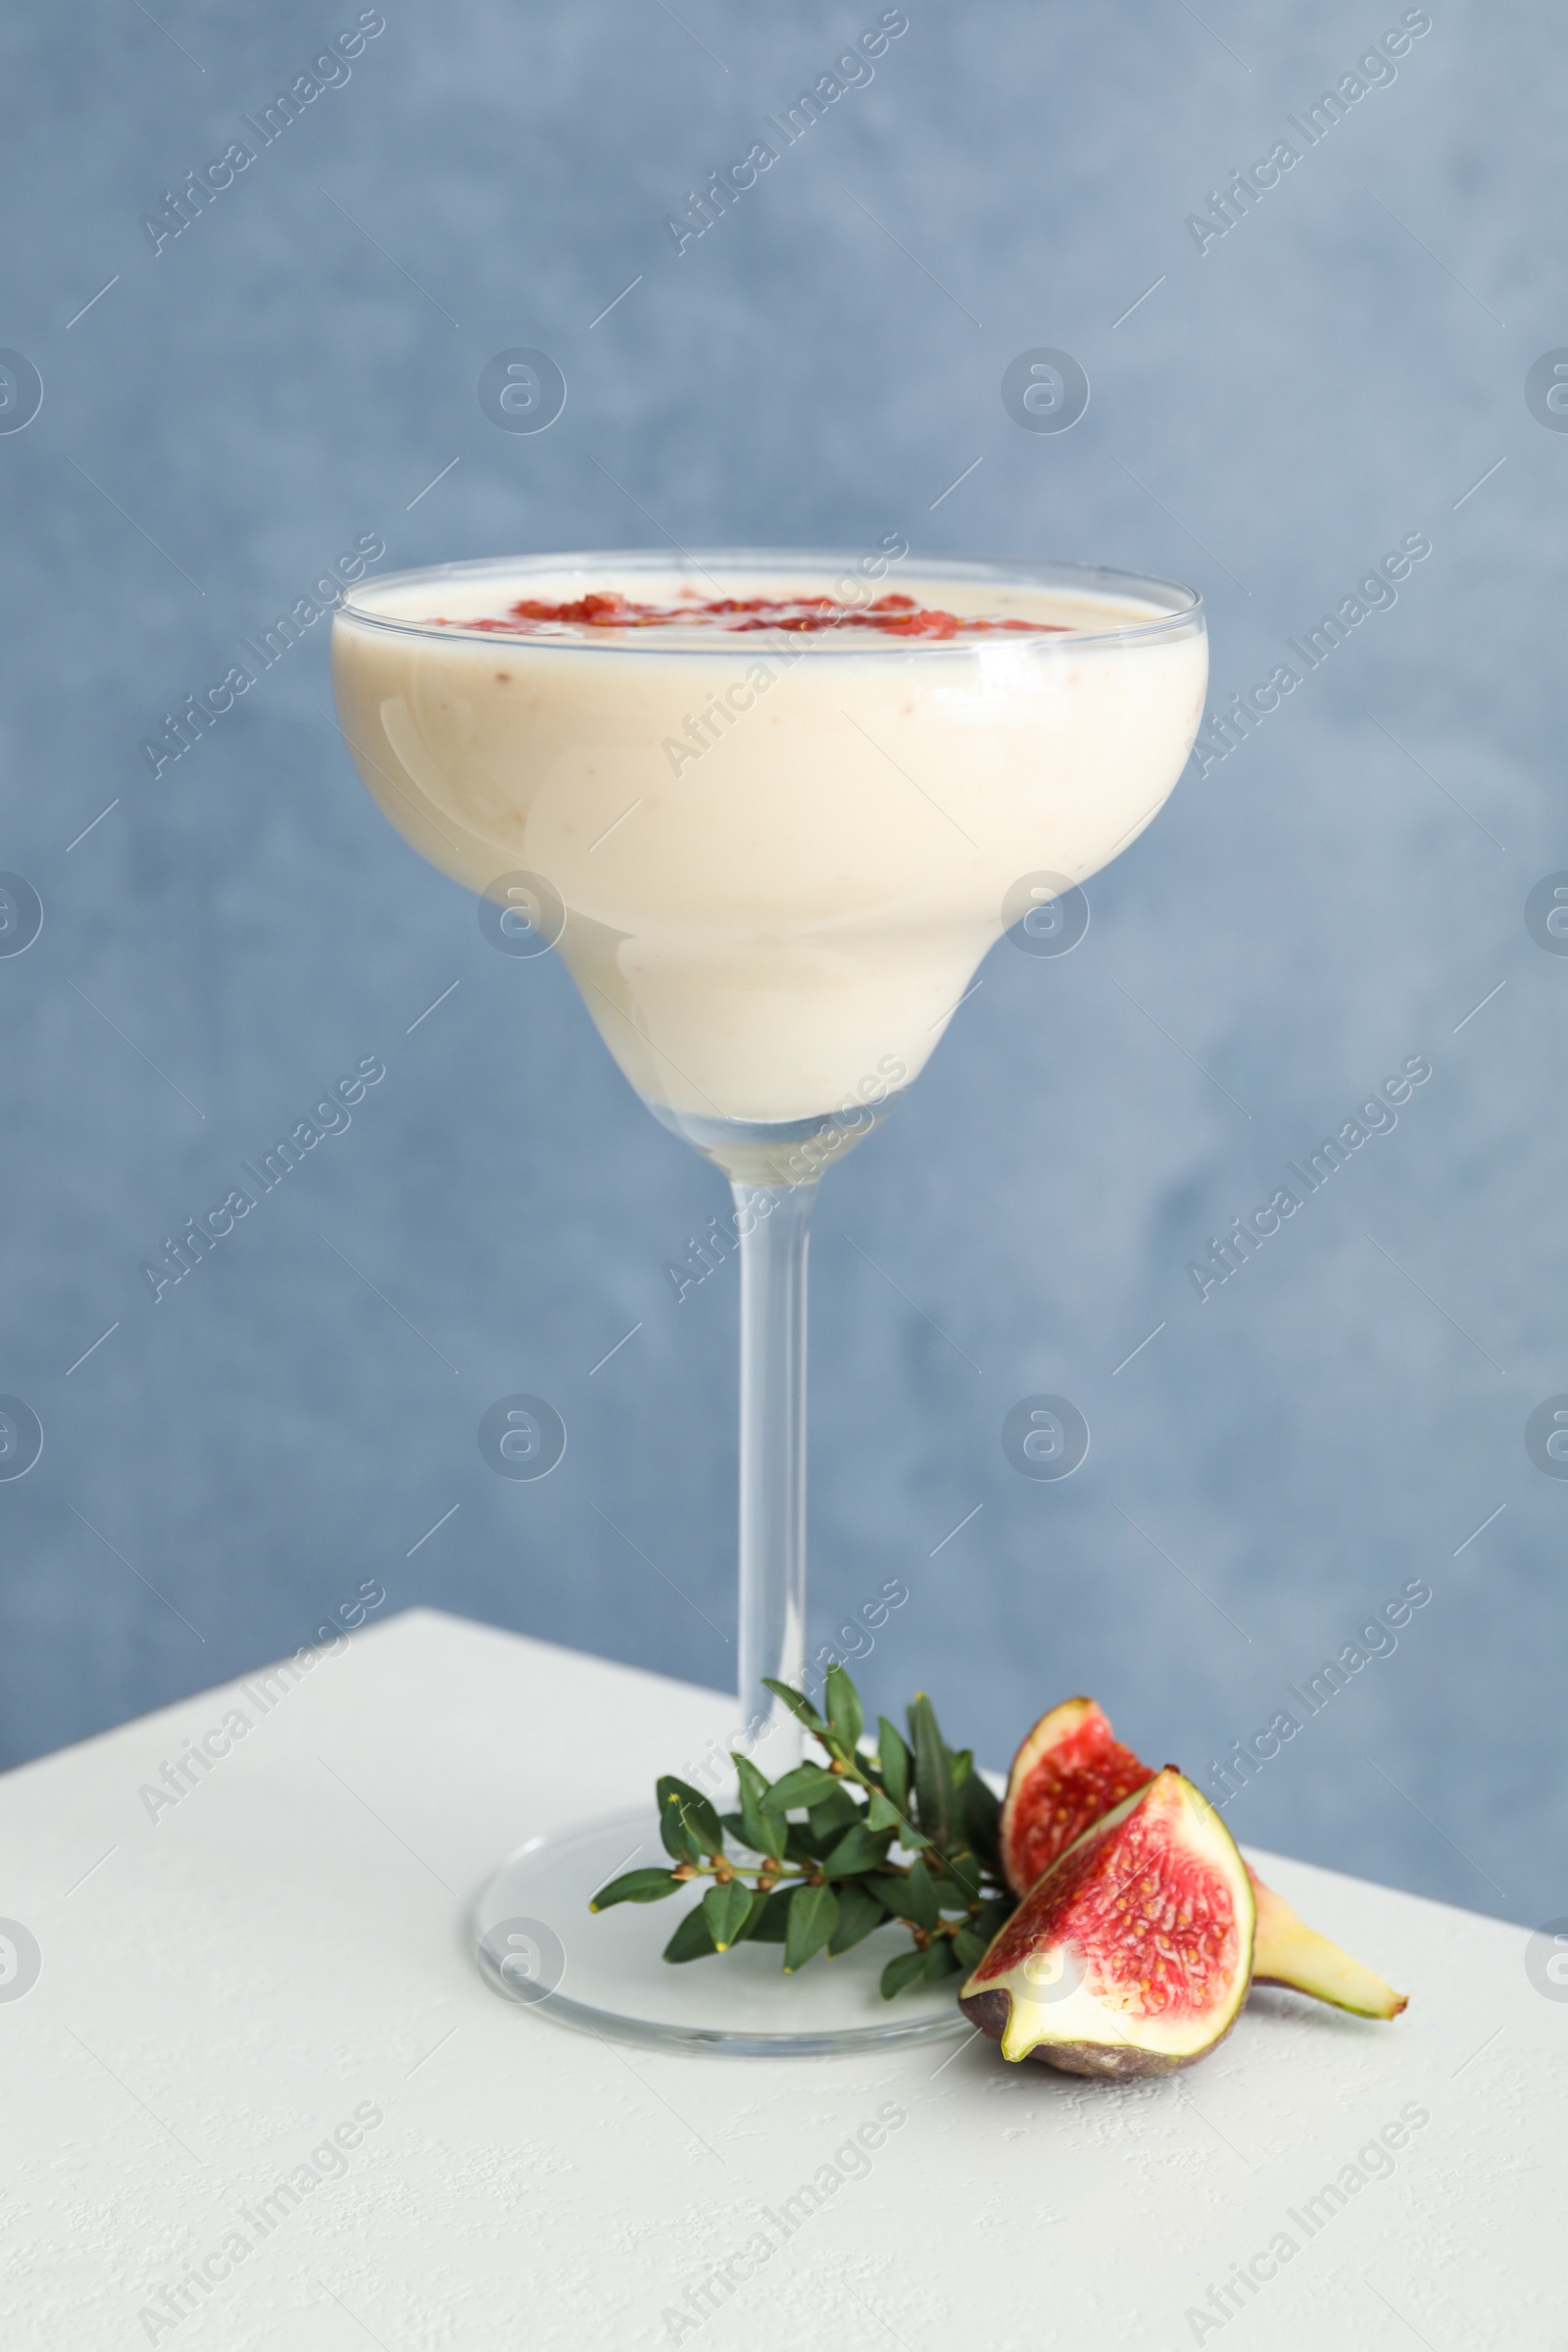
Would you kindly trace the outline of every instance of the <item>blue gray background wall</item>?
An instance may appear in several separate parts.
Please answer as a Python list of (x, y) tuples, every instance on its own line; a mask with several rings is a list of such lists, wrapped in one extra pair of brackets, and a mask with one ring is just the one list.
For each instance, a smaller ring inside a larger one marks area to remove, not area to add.
[[(908, 0), (908, 32), (715, 226), (677, 256), (662, 221), (882, 13), (870, 4), (404, 8), (221, 195), (156, 253), (140, 222), (356, 19), (355, 8), (84, 5), (7, 18), (1, 339), (42, 374), (41, 413), (1, 441), (0, 862), (40, 894), (43, 933), (0, 967), (6, 1115), (0, 1382), (42, 1421), (42, 1459), (0, 1491), (0, 1742), (18, 1760), (293, 1648), (363, 1583), (720, 1686), (732, 1675), (735, 1280), (725, 1269), (676, 1303), (661, 1267), (723, 1204), (717, 1180), (630, 1099), (557, 961), (495, 955), (462, 893), (419, 863), (369, 808), (329, 721), (323, 621), (156, 780), (138, 747), (365, 532), (399, 565), (520, 548), (746, 540), (1085, 556), (1192, 577), (1210, 603), (1217, 710), (1411, 532), (1433, 553), (1235, 753), (1190, 774), (1155, 828), (1095, 883), (1086, 941), (1057, 961), (998, 949), (910, 1102), (824, 1189), (815, 1252), (812, 1634), (819, 1642), (890, 1578), (908, 1586), (861, 1671), (880, 1705), (933, 1684), (952, 1727), (996, 1763), (1046, 1702), (1091, 1689), (1147, 1755), (1207, 1769), (1412, 1578), (1433, 1598), (1262, 1771), (1230, 1817), (1251, 1838), (1524, 1920), (1565, 1911), (1560, 1719), (1567, 1491), (1525, 1451), (1526, 1415), (1568, 1384), (1560, 1292), (1565, 962), (1526, 931), (1530, 887), (1568, 862), (1561, 763), (1561, 548), (1568, 440), (1526, 407), (1526, 371), (1568, 337), (1561, 294), (1563, 55), (1531, 9), (1433, 6), (1431, 30), (1220, 237), (1186, 225), (1405, 14), (1397, 5), (1050, 8)], [(156, 1306), (137, 1267), (363, 1055), (387, 1071), (338, 1134)], [(1185, 1265), (1409, 1055), (1433, 1078), (1251, 1261), (1200, 1303)], [(474, 1442), (484, 1407), (514, 1390), (548, 1396), (570, 1429), (564, 1462), (538, 1484), (496, 1478)], [(1004, 1412), (1035, 1390), (1070, 1396), (1094, 1432), (1089, 1460), (1061, 1484), (1018, 1477), (999, 1445)], [(555, 357), (569, 398), (548, 433), (498, 431), (475, 397), (485, 362), (518, 344)], [(999, 391), (1007, 363), (1037, 345), (1073, 352), (1094, 393), (1070, 433), (1020, 430)]]

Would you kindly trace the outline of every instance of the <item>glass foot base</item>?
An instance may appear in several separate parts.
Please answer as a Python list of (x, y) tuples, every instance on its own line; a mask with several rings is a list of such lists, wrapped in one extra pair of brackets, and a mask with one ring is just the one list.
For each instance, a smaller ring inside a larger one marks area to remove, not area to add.
[(477, 1963), (489, 1985), (500, 1994), (568, 2026), (651, 2045), (750, 2056), (821, 2054), (936, 2039), (971, 2030), (956, 2005), (957, 1975), (938, 1986), (913, 1988), (887, 2003), (878, 1990), (885, 1961), (908, 1947), (906, 1930), (886, 1926), (837, 1959), (816, 1958), (791, 1980), (782, 1978), (782, 1945), (747, 1945), (713, 1957), (672, 1966), (660, 1956), (691, 1901), (684, 1893), (651, 1905), (626, 1903), (597, 1915), (587, 1909), (595, 1890), (624, 1870), (666, 1861), (654, 1811), (640, 1808), (523, 1845), (486, 1886), (475, 1903), (470, 1925)]

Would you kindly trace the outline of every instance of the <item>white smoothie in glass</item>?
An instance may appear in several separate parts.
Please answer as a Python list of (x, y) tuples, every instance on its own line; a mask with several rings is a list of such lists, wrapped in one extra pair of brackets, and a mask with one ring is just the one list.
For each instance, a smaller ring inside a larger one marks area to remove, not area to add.
[(438, 867), (504, 904), (508, 877), (533, 877), (513, 898), (553, 935), (607, 1044), (638, 1094), (683, 1131), (775, 1130), (885, 1099), (919, 1073), (989, 947), (1020, 909), (1003, 904), (1022, 876), (1082, 882), (1147, 827), (1180, 775), (1203, 710), (1207, 646), (1195, 599), (1175, 589), (1168, 605), (1117, 590), (1115, 575), (914, 561), (867, 582), (766, 555), (710, 582), (697, 555), (684, 563), (647, 554), (459, 565), (436, 577), (363, 583), (350, 593), (333, 626), (334, 683), (342, 724), (365, 782), (386, 816)]

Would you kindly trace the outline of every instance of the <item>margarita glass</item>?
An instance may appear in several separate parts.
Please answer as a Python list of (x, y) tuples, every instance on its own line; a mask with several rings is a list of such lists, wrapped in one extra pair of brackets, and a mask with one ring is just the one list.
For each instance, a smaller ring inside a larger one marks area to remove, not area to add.
[[(495, 921), (560, 952), (614, 1059), (655, 1115), (716, 1164), (732, 1184), (741, 1269), (739, 1719), (736, 1741), (771, 1779), (800, 1759), (800, 1729), (764, 1681), (802, 1686), (805, 1672), (806, 1291), (808, 1219), (822, 1171), (872, 1131), (929, 1057), (986, 952), (1008, 926), (1104, 865), (1152, 820), (1181, 772), (1202, 713), (1207, 651), (1200, 598), (1174, 583), (1084, 566), (919, 560), (896, 540), (872, 557), (807, 551), (623, 552), (487, 561), (361, 583), (334, 622), (334, 682), (342, 727), (366, 785), (389, 820), (431, 861), (490, 901)], [(741, 1946), (710, 1966), (661, 1967), (674, 1903), (586, 1915), (596, 1886), (661, 1849), (652, 1807), (523, 1848), (481, 1897), (474, 1932), (489, 1981), (570, 2021), (654, 2041), (790, 2051), (896, 2040), (961, 2026), (949, 1987), (878, 2001), (886, 1931), (778, 1992), (776, 1948)]]

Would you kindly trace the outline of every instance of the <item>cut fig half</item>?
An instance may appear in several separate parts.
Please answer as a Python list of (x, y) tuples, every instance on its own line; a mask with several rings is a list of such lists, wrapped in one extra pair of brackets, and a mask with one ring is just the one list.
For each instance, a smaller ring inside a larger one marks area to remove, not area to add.
[(1250, 1977), (1255, 1912), (1250, 1874), (1216, 1809), (1173, 1767), (1167, 1766), (1094, 1824), (1045, 1872), (993, 1941), (960, 1991), (959, 2006), (1013, 2061), (1032, 2058), (1070, 2073), (1122, 2079), (1162, 2075), (1204, 2056), (1229, 2033), (1245, 2001)]
[[(1090, 1697), (1075, 1697), (1054, 1708), (1037, 1723), (1017, 1751), (1008, 1779), (1000, 1831), (1001, 1856), (1008, 1886), (1021, 1896), (1093, 1822), (1154, 1778), (1152, 1770), (1115, 1737), (1103, 1710)], [(1286, 1901), (1250, 1872), (1257, 1907), (1253, 1982), (1288, 1988), (1365, 2017), (1391, 2021), (1406, 2007), (1406, 1999), (1374, 1972), (1301, 1922)]]

